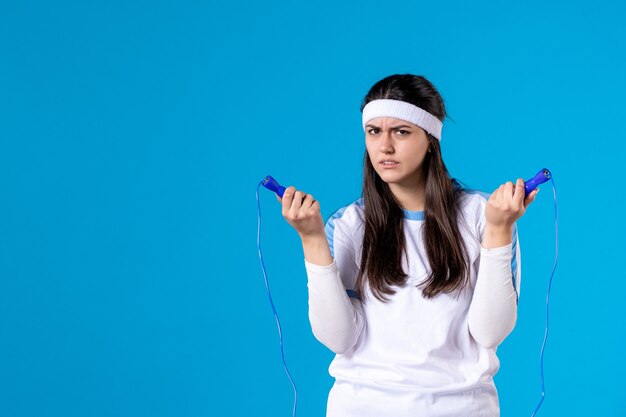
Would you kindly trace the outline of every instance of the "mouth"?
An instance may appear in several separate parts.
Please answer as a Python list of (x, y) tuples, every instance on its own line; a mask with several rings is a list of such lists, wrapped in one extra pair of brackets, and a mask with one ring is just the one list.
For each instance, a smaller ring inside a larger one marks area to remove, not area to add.
[(378, 165), (384, 168), (394, 168), (398, 166), (399, 164), (398, 162), (394, 161), (381, 161)]

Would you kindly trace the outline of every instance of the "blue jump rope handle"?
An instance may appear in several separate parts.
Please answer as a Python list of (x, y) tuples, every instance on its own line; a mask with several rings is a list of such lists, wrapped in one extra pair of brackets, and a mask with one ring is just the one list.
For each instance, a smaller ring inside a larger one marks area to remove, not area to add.
[[(547, 181), (551, 178), (551, 174), (549, 170), (543, 167), (532, 179), (525, 181), (525, 196), (526, 196), (535, 189), (541, 184)], [(274, 192), (281, 198), (282, 198), (286, 188), (282, 186), (272, 177), (268, 174), (262, 182), (262, 185), (268, 189)]]
[(551, 172), (547, 169), (543, 167), (532, 179), (525, 181), (525, 196), (526, 196), (541, 184), (548, 181), (551, 177)]
[(268, 189), (274, 192), (281, 198), (282, 198), (286, 188), (280, 185), (274, 178), (269, 175), (265, 177), (266, 178), (262, 181), (262, 185)]

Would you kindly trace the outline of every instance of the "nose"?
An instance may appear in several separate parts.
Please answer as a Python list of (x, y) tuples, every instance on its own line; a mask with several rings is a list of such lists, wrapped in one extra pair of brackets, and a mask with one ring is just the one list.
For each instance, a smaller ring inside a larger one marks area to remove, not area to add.
[(381, 152), (389, 152), (393, 150), (393, 147), (391, 133), (392, 132), (388, 131), (382, 135), (380, 143), (380, 148)]

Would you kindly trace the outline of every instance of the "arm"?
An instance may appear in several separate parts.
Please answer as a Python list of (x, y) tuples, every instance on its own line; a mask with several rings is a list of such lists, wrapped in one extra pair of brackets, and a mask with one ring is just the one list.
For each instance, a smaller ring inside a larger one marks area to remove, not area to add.
[[(510, 334), (516, 323), (517, 315), (518, 293), (515, 288), (513, 281), (515, 272), (515, 279), (519, 284), (519, 256), (515, 256), (519, 250), (519, 241), (515, 223), (512, 228), (499, 229), (487, 224), (485, 228), (484, 237), (481, 247), (479, 270), (476, 284), (468, 315), (469, 329), (475, 340), (481, 345), (487, 348), (495, 348)], [(513, 270), (513, 259), (518, 267)]]
[(289, 224), (293, 226), (301, 237), (305, 256), (305, 265), (308, 276), (309, 300), (309, 317), (315, 337), (335, 353), (343, 353), (354, 346), (364, 325), (364, 316), (361, 304), (348, 297), (345, 287), (352, 288), (358, 272), (354, 258), (354, 251), (352, 243), (340, 229), (347, 226), (344, 221), (335, 221), (343, 216), (344, 210), (337, 211), (325, 225), (320, 213), (320, 205), (311, 194), (305, 194), (291, 186), (286, 188), (282, 198), (275, 196), (282, 203), (282, 213)]
[(340, 272), (351, 277), (356, 271), (353, 256), (353, 252), (347, 242), (340, 239), (334, 240), (335, 258), (333, 259), (326, 236), (322, 235), (316, 237), (304, 238), (302, 241), (305, 258), (304, 260), (308, 278), (309, 304), (309, 318), (314, 336), (324, 345), (337, 354), (341, 354), (353, 347), (356, 343), (364, 326), (364, 317), (362, 305), (360, 300), (348, 296)]

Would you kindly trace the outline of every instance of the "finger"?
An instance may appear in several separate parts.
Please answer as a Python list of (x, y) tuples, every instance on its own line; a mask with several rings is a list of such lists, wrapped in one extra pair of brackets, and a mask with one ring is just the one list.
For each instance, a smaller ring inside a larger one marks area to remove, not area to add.
[(497, 195), (498, 189), (495, 189), (490, 195), (488, 201), (495, 202), (497, 198)]
[(516, 183), (514, 192), (513, 199), (517, 206), (518, 208), (522, 204), (525, 198), (525, 192), (524, 181), (522, 178), (518, 178)]
[(494, 202), (498, 203), (501, 201), (503, 193), (504, 187), (504, 185), (500, 185), (496, 191), (494, 193)]
[(534, 190), (530, 193), (529, 193), (528, 197), (532, 198), (532, 201), (534, 201), (539, 191), (538, 187), (537, 189)]
[(307, 209), (310, 208), (314, 201), (315, 201), (312, 194), (307, 194), (305, 198), (302, 203), (302, 207), (303, 209)]
[(288, 186), (283, 194), (282, 202), (283, 206), (283, 215), (286, 215), (286, 212), (290, 209), (293, 198), (295, 191), (295, 187), (293, 186)]
[(282, 202), (282, 199), (277, 195), (279, 194), (275, 194), (276, 198), (279, 202)]
[(298, 190), (294, 192), (293, 199), (291, 206), (291, 210), (296, 212), (301, 208), (304, 198), (306, 194), (303, 192)]
[(525, 198), (524, 203), (524, 207), (526, 207), (535, 200), (535, 197), (539, 190), (538, 188), (529, 193), (528, 196)]
[(504, 197), (506, 197), (507, 201), (510, 201), (512, 198), (514, 194), (514, 187), (512, 182), (510, 181), (509, 181), (504, 184)]

